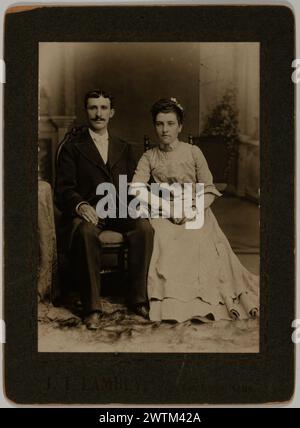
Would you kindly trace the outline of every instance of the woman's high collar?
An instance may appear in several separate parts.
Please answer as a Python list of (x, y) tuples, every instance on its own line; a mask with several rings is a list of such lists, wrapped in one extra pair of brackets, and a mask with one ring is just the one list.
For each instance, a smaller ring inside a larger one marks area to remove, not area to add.
[(172, 142), (173, 143), (168, 144), (164, 144), (160, 143), (159, 146), (160, 150), (165, 152), (169, 152), (175, 150), (179, 143), (179, 140), (177, 139)]

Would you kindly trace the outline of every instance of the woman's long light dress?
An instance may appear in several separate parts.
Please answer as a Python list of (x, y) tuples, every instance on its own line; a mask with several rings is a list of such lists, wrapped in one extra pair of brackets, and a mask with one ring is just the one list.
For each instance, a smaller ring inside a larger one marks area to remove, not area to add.
[[(148, 280), (148, 295), (150, 306), (150, 317), (151, 321), (172, 320), (180, 322), (193, 318), (218, 320), (236, 318), (245, 319), (250, 317), (253, 309), (258, 308), (258, 277), (244, 268), (233, 251), (210, 208), (206, 208), (203, 227), (199, 229), (188, 229), (183, 225), (177, 225), (166, 219), (151, 219), (151, 223), (155, 231), (153, 253), (149, 269)], [(205, 194), (212, 193), (217, 197), (221, 195), (215, 187), (206, 160), (198, 147), (177, 140), (172, 145), (170, 151), (163, 151), (158, 147), (149, 150), (142, 156), (133, 179), (135, 183), (148, 183), (151, 178), (158, 183), (174, 182), (183, 183), (204, 183)]]

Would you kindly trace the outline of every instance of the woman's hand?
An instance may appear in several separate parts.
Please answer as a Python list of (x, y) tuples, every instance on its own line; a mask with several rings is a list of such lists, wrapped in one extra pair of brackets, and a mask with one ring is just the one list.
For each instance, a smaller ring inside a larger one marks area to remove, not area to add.
[(180, 218), (176, 218), (170, 217), (170, 221), (175, 224), (177, 225), (181, 225), (185, 224), (188, 219), (186, 217)]
[(98, 217), (96, 211), (91, 205), (87, 204), (83, 204), (79, 206), (78, 211), (79, 216), (83, 218), (85, 221), (90, 222), (95, 225), (99, 224), (98, 223)]
[(173, 223), (178, 225), (179, 226), (185, 223), (187, 219), (185, 217), (181, 218), (177, 218), (171, 217), (168, 219)]
[(179, 218), (176, 218), (171, 216), (170, 220), (175, 224), (180, 225), (182, 225), (189, 221), (194, 221), (197, 215), (197, 210), (196, 206), (193, 205), (192, 207), (183, 213), (183, 217)]

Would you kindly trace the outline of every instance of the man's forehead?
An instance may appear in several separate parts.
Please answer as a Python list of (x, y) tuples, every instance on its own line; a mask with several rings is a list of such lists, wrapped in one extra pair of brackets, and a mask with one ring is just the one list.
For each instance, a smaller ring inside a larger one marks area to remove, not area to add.
[(87, 101), (87, 105), (92, 106), (90, 105), (102, 106), (100, 105), (110, 106), (110, 99), (102, 96), (96, 98), (92, 97), (88, 98)]

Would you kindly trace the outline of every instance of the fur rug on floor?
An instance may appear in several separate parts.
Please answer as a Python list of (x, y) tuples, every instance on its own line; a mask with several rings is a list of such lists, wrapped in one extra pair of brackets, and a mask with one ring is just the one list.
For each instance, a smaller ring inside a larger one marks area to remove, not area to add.
[(87, 330), (80, 317), (69, 310), (64, 308), (56, 308), (51, 305), (39, 304), (39, 339), (38, 348), (40, 352), (183, 352), (213, 352), (232, 353), (239, 352), (248, 353), (259, 352), (259, 320), (223, 321), (202, 323), (195, 321), (189, 321), (182, 323), (156, 323), (148, 321), (128, 311), (125, 305), (112, 302), (106, 298), (103, 302), (103, 307), (105, 314), (102, 319), (101, 328), (95, 331)]

